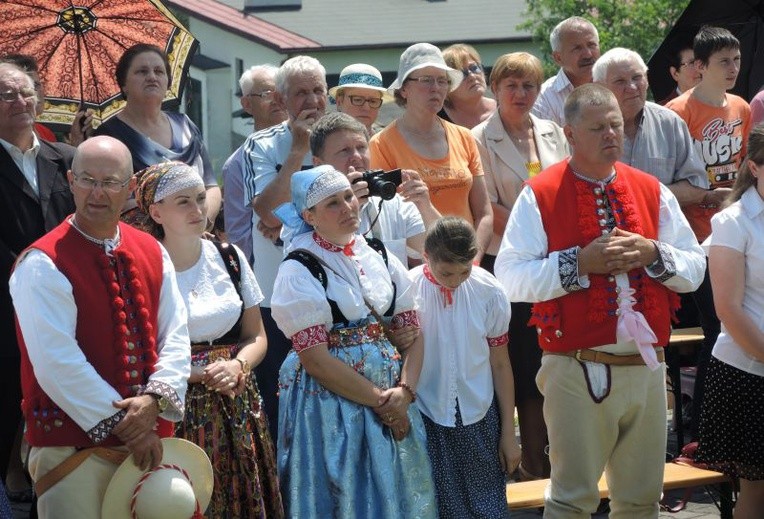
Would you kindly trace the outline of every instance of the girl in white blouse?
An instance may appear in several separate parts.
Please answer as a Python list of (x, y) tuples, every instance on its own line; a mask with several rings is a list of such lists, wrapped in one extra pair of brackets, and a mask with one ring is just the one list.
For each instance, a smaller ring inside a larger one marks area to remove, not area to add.
[(205, 513), (207, 518), (278, 518), (284, 516), (277, 476), (275, 453), (258, 389), (250, 370), (262, 360), (266, 351), (266, 338), (258, 305), (263, 296), (244, 254), (236, 246), (215, 244), (202, 238), (206, 225), (206, 193), (204, 185), (196, 170), (180, 162), (166, 162), (141, 171), (136, 200), (147, 230), (157, 237), (167, 250), (176, 270), (176, 278), (188, 312), (188, 325), (191, 341), (192, 365), (186, 401), (186, 415), (176, 428), (176, 436), (192, 441), (204, 449), (213, 464), (215, 478), (212, 499)]
[(739, 478), (740, 490), (735, 509), (735, 518), (761, 518), (764, 507), (764, 367), (764, 248), (764, 128), (761, 124), (750, 131), (747, 155), (739, 171), (729, 199), (733, 203), (712, 217), (712, 233), (709, 239), (709, 267), (716, 311), (721, 322), (721, 331), (714, 346), (705, 381), (706, 386), (699, 427), (699, 444), (694, 461), (706, 464), (711, 468)]
[(425, 345), (423, 366), (418, 388), (418, 402), (424, 417), (429, 455), (432, 464), (440, 517), (481, 517), (490, 518), (507, 517), (505, 477), (518, 466), (521, 453), (515, 437), (514, 418), (514, 386), (511, 366), (507, 352), (510, 311), (509, 301), (497, 280), (485, 270), (472, 264), (478, 250), (474, 230), (465, 220), (455, 217), (446, 217), (439, 220), (428, 233), (425, 243), (425, 264), (412, 270), (411, 277), (417, 286), (420, 318)]

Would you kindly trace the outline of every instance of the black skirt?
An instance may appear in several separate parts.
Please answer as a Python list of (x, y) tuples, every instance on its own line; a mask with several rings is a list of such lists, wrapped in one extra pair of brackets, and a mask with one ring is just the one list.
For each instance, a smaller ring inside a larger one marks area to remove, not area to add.
[(736, 368), (712, 357), (708, 367), (705, 382), (705, 395), (702, 407), (699, 433), (700, 439), (695, 461), (706, 464), (712, 469), (740, 478), (753, 481), (764, 479), (764, 397), (764, 377), (751, 374)]

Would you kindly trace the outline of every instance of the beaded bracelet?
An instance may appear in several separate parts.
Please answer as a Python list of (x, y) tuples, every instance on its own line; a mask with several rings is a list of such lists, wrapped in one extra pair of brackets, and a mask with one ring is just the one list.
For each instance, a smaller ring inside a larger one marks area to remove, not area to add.
[(417, 395), (415, 391), (413, 390), (411, 386), (404, 382), (399, 382), (397, 387), (400, 387), (404, 389), (410, 396), (412, 401), (412, 403), (416, 401)]

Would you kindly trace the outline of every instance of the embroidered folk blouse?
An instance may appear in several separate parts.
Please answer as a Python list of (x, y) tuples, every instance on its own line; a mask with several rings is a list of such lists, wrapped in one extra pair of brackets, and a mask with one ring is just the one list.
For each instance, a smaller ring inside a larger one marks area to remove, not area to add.
[[(395, 314), (392, 321), (393, 329), (409, 325), (418, 326), (415, 309), (415, 289), (407, 277), (407, 271), (393, 254), (388, 254), (389, 266), (386, 266), (381, 255), (368, 246), (364, 238), (358, 234), (344, 254), (342, 248), (325, 241), (317, 234), (309, 232), (295, 237), (292, 242), (292, 250), (304, 249), (317, 257), (326, 271), (328, 283), (326, 291), (301, 263), (291, 260), (282, 263), (275, 281), (273, 296), (271, 302), (272, 316), (285, 335), (292, 338), (294, 347), (297, 352), (328, 341), (328, 332), (333, 326), (332, 312), (327, 298), (334, 300), (350, 324), (370, 316), (371, 312), (366, 302), (370, 304), (379, 315), (384, 315), (396, 296)], [(395, 293), (392, 284), (393, 280), (396, 286)]]
[(427, 276), (424, 265), (412, 269), (410, 276), (417, 288), (417, 303), (424, 342), (423, 366), (417, 388), (417, 402), (422, 413), (440, 425), (454, 427), (457, 399), (464, 426), (482, 420), (493, 401), (494, 389), (488, 348), (506, 344), (511, 311), (508, 298), (498, 281), (484, 269), (474, 266), (470, 277), (448, 295), (436, 281)]

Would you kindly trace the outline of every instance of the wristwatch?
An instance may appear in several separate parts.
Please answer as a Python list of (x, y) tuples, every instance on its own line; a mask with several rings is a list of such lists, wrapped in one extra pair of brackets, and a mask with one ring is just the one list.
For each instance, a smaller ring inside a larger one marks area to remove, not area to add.
[(151, 393), (150, 395), (155, 399), (160, 414), (164, 413), (168, 406), (169, 402), (165, 397), (160, 395)]

